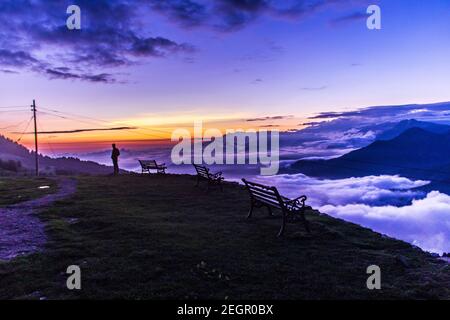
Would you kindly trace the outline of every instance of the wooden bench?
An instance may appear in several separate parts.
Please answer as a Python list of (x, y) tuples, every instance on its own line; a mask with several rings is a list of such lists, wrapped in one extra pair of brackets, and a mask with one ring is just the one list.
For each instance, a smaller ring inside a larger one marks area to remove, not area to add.
[(306, 219), (304, 214), (306, 206), (305, 207), (306, 196), (301, 196), (295, 199), (290, 199), (280, 195), (276, 187), (271, 187), (252, 182), (242, 179), (250, 195), (251, 207), (247, 218), (251, 218), (254, 207), (260, 208), (265, 206), (272, 217), (272, 209), (277, 209), (281, 211), (282, 215), (282, 224), (277, 236), (281, 237), (284, 233), (287, 222), (293, 222), (299, 219), (302, 221), (308, 233), (310, 233), (309, 223)]
[(224, 179), (223, 175), (222, 177), (222, 172), (212, 173), (210, 171), (206, 166), (198, 165), (194, 164), (195, 169), (197, 173), (197, 181), (196, 186), (199, 186), (200, 181), (203, 180), (207, 181), (207, 190), (209, 190), (210, 185), (216, 185), (220, 186), (220, 187), (223, 192), (222, 182)]
[(160, 164), (156, 164), (158, 163), (154, 160), (138, 160), (141, 166), (142, 172), (142, 174), (147, 173), (149, 173), (150, 175), (151, 171), (149, 170), (156, 170), (157, 173), (166, 173), (165, 171), (167, 168), (164, 163)]

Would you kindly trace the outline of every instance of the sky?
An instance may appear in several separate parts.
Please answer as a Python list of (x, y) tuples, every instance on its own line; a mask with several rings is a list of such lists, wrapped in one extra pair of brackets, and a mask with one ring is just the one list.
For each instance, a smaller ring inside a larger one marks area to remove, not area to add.
[[(30, 115), (29, 105), (36, 98), (40, 130), (48, 133), (40, 135), (42, 140), (52, 142), (55, 148), (68, 149), (100, 142), (122, 141), (131, 144), (141, 141), (167, 139), (175, 128), (192, 126), (194, 120), (203, 120), (209, 127), (226, 128), (256, 128), (301, 129), (310, 116), (326, 112), (348, 112), (362, 107), (450, 101), (448, 57), (450, 53), (450, 0), (391, 0), (387, 1), (363, 0), (291, 0), (283, 2), (266, 0), (170, 0), (166, 1), (146, 0), (125, 1), (113, 0), (83, 1), (2, 0), (0, 7), (0, 133), (29, 145), (32, 141), (32, 135), (24, 134)], [(68, 30), (66, 26), (66, 8), (74, 3), (81, 8), (81, 30)], [(380, 5), (382, 30), (369, 30), (366, 25), (368, 5)], [(111, 130), (65, 133), (60, 131), (96, 128)]]

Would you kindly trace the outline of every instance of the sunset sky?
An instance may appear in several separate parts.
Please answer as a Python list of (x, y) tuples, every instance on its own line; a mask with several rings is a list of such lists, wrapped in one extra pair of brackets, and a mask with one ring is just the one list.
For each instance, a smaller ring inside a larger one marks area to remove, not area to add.
[[(345, 111), (368, 106), (449, 101), (450, 65), (447, 60), (450, 55), (450, 0), (398, 0), (378, 1), (290, 0), (282, 3), (266, 0), (176, 0), (162, 1), (142, 0), (130, 1), (108, 0), (58, 1), (2, 0), (0, 4), (0, 133), (17, 140), (25, 129), (31, 114), (28, 107), (35, 98), (39, 109), (39, 126), (41, 131), (66, 131), (82, 129), (130, 127), (125, 130), (42, 134), (40, 138), (63, 150), (100, 142), (166, 139), (175, 127), (191, 127), (194, 120), (203, 120), (208, 126), (220, 128), (255, 128), (300, 129), (309, 116), (326, 111)], [(71, 31), (66, 28), (66, 9), (71, 4), (80, 5), (82, 17), (82, 31)], [(382, 8), (382, 30), (368, 30), (366, 26), (366, 9), (373, 3)], [(29, 145), (32, 136), (25, 134), (20, 141)]]

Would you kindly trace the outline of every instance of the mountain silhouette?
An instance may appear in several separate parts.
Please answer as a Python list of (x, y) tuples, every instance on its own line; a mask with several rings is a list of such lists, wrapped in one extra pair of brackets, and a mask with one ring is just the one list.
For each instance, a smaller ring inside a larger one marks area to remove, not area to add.
[(395, 138), (404, 132), (410, 129), (415, 128), (420, 128), (433, 133), (443, 134), (450, 131), (450, 126), (428, 122), (420, 121), (414, 119), (405, 120), (401, 121), (391, 128), (383, 132), (377, 136), (377, 140), (390, 140)]
[(442, 134), (432, 132), (419, 128), (410, 128), (395, 138), (387, 141), (378, 140), (363, 148), (351, 152), (338, 158), (327, 160), (301, 160), (291, 165), (290, 171), (301, 173), (314, 177), (329, 178), (344, 178), (386, 174), (391, 175), (399, 175), (414, 179), (418, 179), (442, 181), (450, 180), (450, 131)]

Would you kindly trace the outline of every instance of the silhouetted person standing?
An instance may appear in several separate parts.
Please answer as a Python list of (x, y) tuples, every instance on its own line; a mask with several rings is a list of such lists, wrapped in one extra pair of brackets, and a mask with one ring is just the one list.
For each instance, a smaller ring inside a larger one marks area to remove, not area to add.
[(120, 155), (120, 152), (118, 148), (117, 149), (115, 144), (112, 144), (112, 148), (113, 148), (111, 156), (113, 162), (114, 170), (114, 175), (118, 175), (119, 174), (119, 170), (118, 159)]

